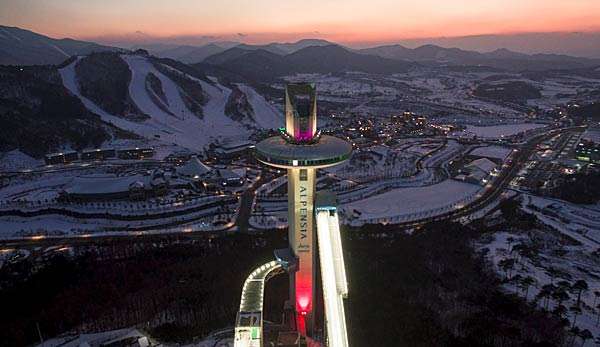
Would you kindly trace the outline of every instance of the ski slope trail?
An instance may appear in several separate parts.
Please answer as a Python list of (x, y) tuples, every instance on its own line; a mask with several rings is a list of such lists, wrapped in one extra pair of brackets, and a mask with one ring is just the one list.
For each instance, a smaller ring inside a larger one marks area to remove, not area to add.
[[(140, 110), (151, 117), (149, 120), (143, 122), (148, 123), (161, 130), (160, 138), (181, 146), (196, 150), (205, 146), (208, 142), (205, 136), (202, 136), (202, 125), (199, 119), (186, 108), (182, 99), (174, 82), (156, 70), (153, 65), (143, 57), (127, 55), (128, 56), (122, 56), (128, 65), (132, 73), (132, 77), (129, 87), (129, 93), (132, 100)], [(156, 105), (152, 100), (146, 89), (146, 78), (149, 73), (153, 73), (161, 81), (162, 87), (169, 104), (169, 110), (173, 115), (169, 114)]]
[[(154, 122), (175, 133), (176, 137), (175, 143), (193, 149), (200, 149), (220, 138), (237, 137), (247, 138), (249, 132), (242, 125), (225, 116), (224, 112), (227, 99), (231, 91), (226, 88), (212, 85), (198, 79), (194, 79), (208, 96), (208, 102), (203, 107), (203, 116), (199, 117), (189, 110), (181, 96), (179, 88), (171, 79), (161, 73), (144, 57), (132, 55), (124, 55), (123, 59), (127, 62), (132, 72), (132, 78), (129, 88), (129, 92), (133, 101), (144, 113), (149, 114)], [(146, 77), (151, 72), (160, 79), (164, 93), (168, 101), (167, 107), (171, 114), (164, 111), (152, 100), (145, 86)]]
[(263, 96), (259, 94), (252, 88), (244, 84), (239, 84), (238, 87), (247, 97), (248, 101), (252, 107), (254, 112), (254, 118), (258, 127), (276, 129), (284, 126), (282, 111), (280, 111), (266, 100)]
[(141, 123), (137, 122), (133, 122), (109, 113), (104, 110), (91, 100), (82, 95), (79, 89), (75, 70), (75, 66), (80, 58), (74, 61), (74, 62), (59, 70), (64, 85), (73, 95), (77, 96), (88, 110), (98, 115), (104, 122), (112, 124), (117, 127), (134, 133), (149, 139), (156, 138), (155, 135), (162, 135), (162, 130), (155, 125), (145, 122)]
[(200, 84), (203, 90), (209, 97), (208, 101), (203, 108), (204, 114), (204, 123), (209, 134), (219, 134), (221, 139), (246, 139), (250, 133), (251, 129), (239, 122), (233, 120), (225, 114), (225, 108), (229, 97), (232, 91), (228, 88), (215, 82), (214, 85), (200, 79), (188, 75), (189, 78)]
[[(182, 74), (198, 83), (207, 97), (207, 103), (202, 107), (203, 116), (199, 117), (190, 110), (183, 99), (178, 85), (168, 77), (160, 72), (147, 57), (135, 55), (121, 55), (122, 59), (127, 63), (132, 75), (128, 90), (131, 99), (139, 110), (151, 117), (138, 123), (107, 112), (94, 102), (81, 94), (78, 83), (75, 68), (79, 58), (74, 62), (59, 70), (65, 86), (72, 93), (81, 99), (87, 109), (100, 116), (102, 120), (151, 140), (184, 147), (194, 150), (200, 150), (215, 142), (220, 142), (232, 139), (236, 140), (248, 138), (254, 127), (233, 120), (225, 114), (225, 108), (232, 90), (217, 83), (212, 84), (188, 75), (167, 65), (162, 65), (166, 68)], [(247, 97), (254, 110), (255, 127), (264, 128), (277, 128), (283, 125), (283, 118), (279, 111), (252, 88), (241, 84), (240, 88)], [(146, 78), (151, 72), (160, 80), (167, 103), (162, 103), (152, 96), (146, 86)]]

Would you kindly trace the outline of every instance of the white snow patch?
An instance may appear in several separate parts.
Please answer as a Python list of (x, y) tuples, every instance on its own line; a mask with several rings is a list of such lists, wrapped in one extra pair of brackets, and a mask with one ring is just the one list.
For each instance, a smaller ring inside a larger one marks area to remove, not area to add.
[(79, 58), (69, 65), (59, 70), (63, 81), (63, 83), (68, 90), (80, 99), (87, 109), (101, 117), (102, 120), (106, 122), (114, 125), (122, 129), (127, 130), (147, 138), (155, 138), (155, 135), (160, 136), (164, 134), (161, 128), (154, 125), (153, 124), (133, 122), (111, 114), (105, 111), (89, 99), (85, 97), (80, 93), (75, 70), (75, 66)]
[(480, 188), (479, 186), (460, 182), (452, 180), (447, 180), (438, 184), (422, 187), (415, 187), (394, 189), (388, 192), (374, 196), (369, 198), (344, 205), (344, 209), (350, 212), (356, 210), (361, 213), (360, 219), (387, 218), (435, 210), (458, 203), (474, 195)]
[[(152, 64), (144, 57), (127, 55), (122, 55), (123, 59), (127, 62), (132, 72), (132, 80), (129, 87), (131, 98), (141, 111), (149, 115), (150, 119), (140, 122), (133, 122), (111, 114), (107, 112), (90, 100), (81, 95), (78, 85), (75, 70), (76, 61), (60, 70), (61, 77), (66, 88), (81, 99), (84, 104), (90, 111), (99, 115), (104, 121), (147, 138), (167, 144), (173, 144), (195, 150), (201, 149), (220, 138), (247, 138), (248, 130), (238, 123), (232, 120), (224, 114), (225, 106), (230, 90), (221, 86), (215, 86), (189, 76), (200, 84), (209, 97), (209, 102), (203, 107), (204, 116), (201, 120), (187, 108), (179, 93), (178, 86), (171, 80), (156, 70)], [(145, 88), (145, 79), (149, 72), (153, 73), (161, 80), (164, 92), (169, 102), (169, 109), (176, 117), (165, 112), (152, 102)]]
[(546, 124), (530, 123), (523, 123), (521, 124), (495, 125), (496, 126), (478, 126), (468, 125), (464, 131), (454, 133), (451, 135), (458, 136), (476, 136), (480, 138), (498, 138), (511, 136), (519, 133), (534, 129), (540, 128), (546, 126)]
[(38, 160), (27, 155), (18, 150), (12, 150), (14, 151), (7, 152), (0, 156), (0, 171), (15, 171), (34, 168), (42, 164), (42, 161)]
[(4, 29), (0, 29), (3, 32), (7, 35), (18, 41), (23, 41), (17, 36), (16, 36), (12, 33), (11, 32)]
[(259, 94), (252, 88), (243, 84), (239, 84), (238, 87), (247, 97), (254, 111), (254, 117), (259, 127), (275, 129), (283, 126), (284, 117), (281, 111), (267, 101), (263, 96)]
[(59, 47), (55, 45), (51, 44), (48, 45), (53, 48), (57, 51), (62, 54), (66, 57), (70, 57), (70, 54), (67, 53)]

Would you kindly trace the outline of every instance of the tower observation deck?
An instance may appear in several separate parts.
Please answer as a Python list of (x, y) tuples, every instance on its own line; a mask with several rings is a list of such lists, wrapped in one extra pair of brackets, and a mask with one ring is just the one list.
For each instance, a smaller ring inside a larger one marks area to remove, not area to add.
[[(316, 169), (336, 165), (349, 158), (353, 147), (347, 142), (339, 138), (323, 134), (317, 130), (317, 110), (316, 89), (313, 84), (287, 84), (285, 90), (285, 128), (279, 129), (280, 134), (266, 139), (256, 145), (256, 158), (264, 164), (279, 168), (287, 169), (288, 189), (288, 236), (290, 253), (295, 259), (295, 265), (290, 270), (290, 303), (294, 311), (293, 318), (293, 326), (301, 335), (311, 338), (316, 335), (315, 321), (326, 321), (329, 346), (347, 346), (345, 325), (331, 325), (332, 320), (345, 320), (341, 298), (346, 296), (344, 263), (341, 254), (341, 247), (336, 209), (333, 205), (331, 210), (315, 210), (315, 195)], [(343, 290), (323, 288), (324, 308), (326, 320), (315, 320), (315, 293), (322, 288), (316, 282), (317, 255), (320, 251), (322, 286), (332, 283)], [(319, 216), (319, 245), (317, 248), (317, 211)]]

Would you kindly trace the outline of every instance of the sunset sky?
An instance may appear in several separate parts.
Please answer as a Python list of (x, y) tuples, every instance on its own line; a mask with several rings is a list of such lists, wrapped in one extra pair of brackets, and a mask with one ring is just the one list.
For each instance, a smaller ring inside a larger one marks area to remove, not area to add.
[(348, 44), (378, 43), (411, 38), (526, 32), (571, 31), (589, 31), (600, 30), (600, 0), (379, 0), (199, 0), (8, 0), (0, 0), (0, 24), (25, 28), (54, 37), (68, 37), (106, 41), (122, 39), (142, 40), (146, 37), (176, 37), (180, 38), (206, 36), (217, 39), (261, 43), (273, 41), (289, 41), (308, 37), (321, 38)]

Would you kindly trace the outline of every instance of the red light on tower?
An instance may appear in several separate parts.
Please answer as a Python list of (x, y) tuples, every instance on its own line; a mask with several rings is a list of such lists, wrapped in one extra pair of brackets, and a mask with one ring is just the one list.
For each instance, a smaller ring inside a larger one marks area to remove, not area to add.
[[(297, 329), (302, 335), (306, 336), (307, 332), (307, 319), (310, 320), (312, 316), (312, 283), (311, 271), (307, 273), (299, 272), (296, 273), (296, 281), (295, 292)], [(305, 268), (309, 266), (309, 261), (305, 261)]]
[(303, 313), (306, 314), (306, 312), (310, 310), (310, 297), (305, 293), (303, 294), (298, 294), (297, 301), (298, 311)]
[(299, 271), (295, 274), (296, 278), (295, 288), (296, 306), (296, 311), (299, 313), (304, 312), (305, 315), (312, 312), (313, 283), (312, 274), (312, 259), (304, 259), (303, 267), (305, 271)]

